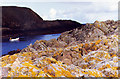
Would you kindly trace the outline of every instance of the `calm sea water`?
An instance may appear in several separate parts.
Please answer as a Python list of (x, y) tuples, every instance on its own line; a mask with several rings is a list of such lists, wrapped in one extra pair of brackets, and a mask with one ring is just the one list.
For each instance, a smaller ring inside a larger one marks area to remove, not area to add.
[[(8, 41), (2, 42), (2, 55), (5, 54), (6, 54), (10, 51), (20, 49), (22, 49), (26, 47), (30, 44), (32, 43), (33, 45), (35, 41), (38, 40), (49, 40), (55, 38), (55, 39), (59, 37), (61, 35), (59, 34), (50, 34), (48, 35), (44, 35), (32, 36), (20, 37), (21, 41), (16, 42), (12, 42)], [(0, 44), (1, 44), (1, 43), (0, 42)]]

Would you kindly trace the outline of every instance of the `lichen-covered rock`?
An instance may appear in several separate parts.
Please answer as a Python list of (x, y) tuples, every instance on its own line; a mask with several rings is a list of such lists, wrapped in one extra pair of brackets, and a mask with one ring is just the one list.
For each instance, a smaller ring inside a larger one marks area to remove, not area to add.
[[(88, 24), (88, 23), (84, 26), (81, 27), (83, 28), (78, 28), (65, 32), (62, 33), (60, 37), (58, 37), (58, 40), (63, 40), (61, 41), (68, 42), (65, 40), (64, 39), (68, 38), (70, 42), (71, 41), (72, 41), (71, 43), (77, 42), (81, 42), (81, 43), (85, 42), (89, 42), (102, 39), (112, 34), (117, 33), (118, 33), (118, 27), (117, 29), (119, 21), (108, 20), (103, 22), (96, 21), (92, 24)], [(72, 39), (74, 39), (74, 41), (71, 40)]]
[[(109, 21), (102, 22), (96, 21), (95, 23), (91, 24), (87, 24), (82, 28), (73, 29), (73, 30), (62, 33), (60, 37), (56, 40), (57, 39), (48, 40), (50, 41), (42, 40), (37, 40), (33, 45), (31, 44), (27, 47), (23, 49), (20, 53), (17, 53), (12, 55), (8, 55), (1, 57), (0, 58), (2, 66), (2, 68), (7, 68), (5, 71), (9, 74), (6, 74), (2, 76), (15, 77), (84, 77), (118, 77), (118, 71), (119, 69), (118, 64), (119, 60), (118, 55), (118, 46), (119, 42), (118, 37), (118, 25), (115, 23), (119, 23), (117, 21), (113, 21), (107, 20)], [(114, 28), (112, 27), (115, 26)]]

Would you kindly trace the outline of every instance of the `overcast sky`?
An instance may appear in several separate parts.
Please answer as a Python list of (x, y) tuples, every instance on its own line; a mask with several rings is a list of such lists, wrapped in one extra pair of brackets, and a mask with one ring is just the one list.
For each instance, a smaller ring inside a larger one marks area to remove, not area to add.
[(27, 2), (28, 1), (21, 2), (17, 1), (19, 2), (1, 2), (0, 5), (5, 6), (15, 6), (28, 7), (30, 8), (37, 13), (45, 20), (51, 20), (60, 19), (69, 20), (69, 19), (77, 21), (81, 23), (90, 23), (96, 21), (94, 20), (102, 21), (109, 20), (107, 19), (114, 20), (118, 20), (118, 2), (113, 1), (109, 2), (110, 1), (106, 2), (103, 1), (99, 2), (97, 1), (93, 2), (95, 1), (90, 2), (92, 1), (87, 2), (89, 1), (81, 2), (83, 1), (79, 2), (72, 2), (73, 1), (71, 0), (71, 2), (66, 1), (67, 2), (43, 2), (37, 1), (39, 2), (35, 1)]

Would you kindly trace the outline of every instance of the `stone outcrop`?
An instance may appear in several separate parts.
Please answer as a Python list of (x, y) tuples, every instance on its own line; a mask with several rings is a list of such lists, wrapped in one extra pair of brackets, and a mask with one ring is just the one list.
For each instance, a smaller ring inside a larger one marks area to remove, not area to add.
[(8, 6), (4, 6), (0, 7), (1, 9), (2, 7), (2, 18), (1, 17), (0, 19), (2, 19), (2, 25), (1, 23), (0, 26), (3, 26), (1, 27), (3, 28), (0, 27), (1, 30), (2, 28), (2, 35), (3, 38), (10, 37), (18, 37), (24, 35), (35, 35), (40, 34), (38, 35), (43, 34), (52, 34), (59, 33), (73, 29), (77, 27), (81, 27), (83, 25), (75, 21), (69, 20), (55, 20), (51, 21), (47, 20), (43, 20), (39, 15), (29, 8), (24, 7)]
[(115, 21), (109, 20), (108, 21), (104, 21), (100, 22), (101, 21), (96, 21), (92, 24), (87, 24), (83, 27), (82, 28), (78, 28), (68, 31), (62, 33), (60, 37), (56, 40), (57, 39), (52, 39), (47, 41), (45, 40), (37, 40), (33, 45), (31, 44), (27, 47), (22, 50), (18, 53), (11, 55), (7, 55), (0, 58), (2, 61), (2, 66), (5, 70), (3, 71), (8, 72), (7, 74), (3, 74), (3, 76), (12, 77), (118, 77), (120, 76), (118, 72), (119, 68), (118, 64), (119, 60), (118, 55), (118, 44), (120, 44), (119, 40), (118, 39), (118, 32), (119, 34), (118, 27), (119, 21)]
[(120, 23), (120, 21), (106, 20), (108, 21), (101, 21), (103, 22), (96, 21), (92, 24), (88, 23), (84, 26), (82, 28), (78, 28), (68, 31), (61, 33), (61, 36), (57, 39), (63, 41), (67, 43), (69, 43), (67, 44), (74, 42), (72, 43), (76, 42), (77, 44), (77, 42), (81, 43), (79, 42), (84, 43), (82, 42), (86, 43), (84, 42), (89, 42), (101, 39), (103, 39), (103, 37), (106, 37), (112, 34), (117, 33), (118, 35), (118, 30), (117, 26), (118, 28), (118, 23)]

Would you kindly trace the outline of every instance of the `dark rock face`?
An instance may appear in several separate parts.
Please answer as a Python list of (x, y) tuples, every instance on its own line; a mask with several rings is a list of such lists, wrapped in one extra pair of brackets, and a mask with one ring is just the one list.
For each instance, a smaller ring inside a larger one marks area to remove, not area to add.
[[(28, 8), (16, 7), (10, 6), (12, 7), (2, 7), (2, 23), (3, 27), (5, 27), (13, 29), (29, 30), (35, 29), (39, 26), (38, 23), (41, 22), (42, 24), (43, 21), (41, 17), (40, 17), (34, 12), (30, 9)], [(34, 27), (35, 26), (37, 27)]]
[(10, 36), (13, 37), (23, 35), (29, 35), (44, 34), (59, 33), (69, 30), (73, 29), (77, 27), (81, 27), (79, 26), (83, 25), (75, 21), (67, 20), (60, 20), (48, 21), (44, 21), (40, 16), (30, 9), (28, 8), (23, 7), (9, 6), (4, 6), (0, 7), (1, 9), (2, 7), (2, 24), (0, 24), (0, 26), (2, 26), (2, 28), (1, 28), (0, 29), (2, 29), (2, 35), (3, 38), (10, 37)]

